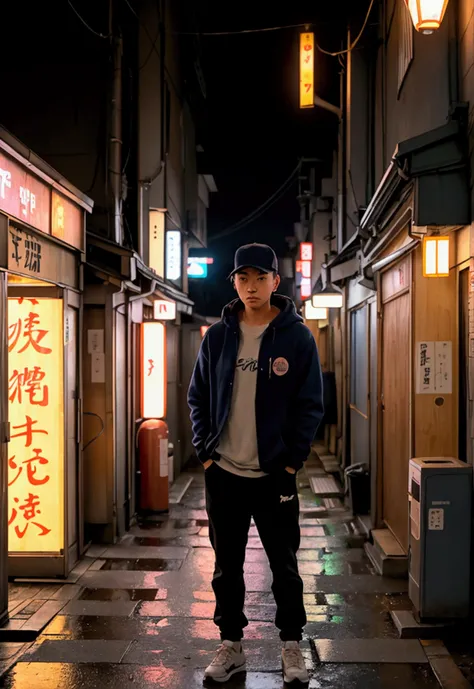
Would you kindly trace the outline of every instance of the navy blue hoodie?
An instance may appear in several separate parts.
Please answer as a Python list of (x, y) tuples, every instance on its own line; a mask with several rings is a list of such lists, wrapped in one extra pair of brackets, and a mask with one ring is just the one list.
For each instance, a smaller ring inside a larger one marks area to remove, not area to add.
[[(282, 295), (273, 295), (272, 302), (280, 311), (279, 315), (271, 322), (262, 337), (259, 355), (255, 409), (256, 419), (258, 452), (261, 469), (267, 473), (289, 466), (299, 470), (310, 453), (310, 446), (323, 416), (322, 378), (319, 358), (314, 337), (298, 314), (292, 301)], [(203, 340), (193, 374), (188, 394), (193, 434), (193, 443), (199, 460), (203, 463), (212, 458), (218, 460), (216, 450), (231, 408), (232, 391), (240, 338), (239, 313), (244, 307), (238, 298), (224, 308), (221, 320), (209, 328)]]

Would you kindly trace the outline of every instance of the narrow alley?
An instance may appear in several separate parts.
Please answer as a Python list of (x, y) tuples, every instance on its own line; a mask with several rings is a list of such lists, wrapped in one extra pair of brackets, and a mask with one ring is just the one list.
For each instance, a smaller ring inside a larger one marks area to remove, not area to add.
[[(171, 507), (169, 516), (158, 516), (134, 528), (115, 547), (92, 547), (82, 565), (82, 574), (73, 585), (10, 584), (10, 627), (20, 629), (47, 598), (57, 605), (57, 614), (32, 644), (0, 644), (0, 668), (19, 660), (3, 677), (4, 689), (120, 689), (124, 687), (190, 689), (202, 686), (203, 673), (218, 643), (218, 632), (212, 621), (214, 604), (211, 584), (213, 553), (209, 546), (202, 471), (197, 468), (182, 475), (179, 486), (189, 486), (180, 502)], [(320, 500), (312, 494), (304, 470), (299, 477), (302, 537), (299, 561), (304, 583), (308, 623), (302, 648), (311, 673), (311, 689), (323, 687), (378, 689), (431, 689), (439, 686), (424, 649), (418, 640), (401, 640), (390, 618), (390, 610), (410, 608), (405, 579), (388, 579), (374, 575), (363, 548), (365, 537), (339, 500)], [(273, 621), (275, 611), (271, 591), (271, 576), (255, 526), (251, 528), (245, 568), (247, 591), (246, 613), (250, 621), (245, 640), (248, 662), (248, 675), (236, 675), (229, 684), (232, 688), (271, 689), (282, 687), (279, 643)]]

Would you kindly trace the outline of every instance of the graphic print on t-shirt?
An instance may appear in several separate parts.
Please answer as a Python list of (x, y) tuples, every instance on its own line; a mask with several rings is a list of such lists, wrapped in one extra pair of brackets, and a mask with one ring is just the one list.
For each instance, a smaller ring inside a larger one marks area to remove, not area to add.
[(257, 371), (258, 365), (258, 360), (249, 356), (248, 358), (239, 358), (235, 367), (244, 371), (248, 371), (253, 372)]
[(255, 408), (259, 355), (262, 337), (268, 325), (250, 326), (242, 322), (240, 326), (241, 334), (238, 353), (235, 363), (235, 373), (232, 388), (231, 406), (228, 418), (221, 435), (217, 451), (221, 459), (221, 466), (231, 472), (246, 477), (258, 477), (266, 475), (260, 469), (258, 453)]

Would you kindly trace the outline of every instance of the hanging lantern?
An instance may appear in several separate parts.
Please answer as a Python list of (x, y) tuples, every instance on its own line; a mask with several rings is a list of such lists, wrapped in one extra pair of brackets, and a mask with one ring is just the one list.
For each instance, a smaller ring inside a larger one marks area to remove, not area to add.
[(424, 34), (431, 34), (435, 31), (440, 28), (442, 22), (446, 11), (449, 0), (405, 0), (405, 3), (410, 13), (415, 29)]
[(450, 251), (449, 237), (445, 236), (432, 236), (424, 238), (423, 245), (423, 277), (449, 277), (450, 273), (449, 260), (449, 249)]

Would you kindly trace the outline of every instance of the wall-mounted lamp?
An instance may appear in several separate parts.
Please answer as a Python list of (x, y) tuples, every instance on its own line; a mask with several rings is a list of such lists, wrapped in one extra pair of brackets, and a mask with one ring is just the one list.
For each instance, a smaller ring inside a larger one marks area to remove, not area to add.
[(319, 308), (313, 306), (311, 300), (309, 300), (304, 303), (304, 317), (306, 321), (315, 320), (328, 320), (328, 308)]
[(415, 29), (424, 34), (431, 34), (440, 28), (442, 22), (448, 5), (449, 0), (405, 0), (405, 3), (410, 13)]
[(316, 308), (321, 308), (325, 309), (330, 308), (342, 308), (343, 304), (343, 293), (329, 281), (328, 282), (323, 290), (312, 295), (312, 306)]
[(432, 236), (423, 238), (423, 276), (428, 278), (445, 277), (449, 277), (449, 252), (450, 246), (449, 241), (449, 237), (445, 236)]

